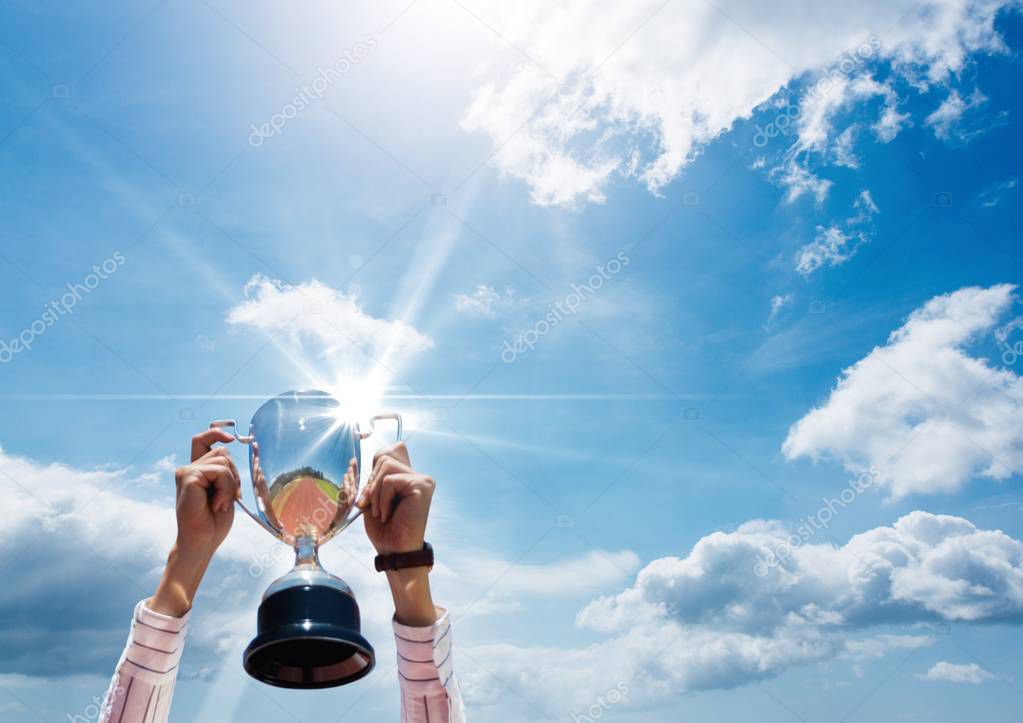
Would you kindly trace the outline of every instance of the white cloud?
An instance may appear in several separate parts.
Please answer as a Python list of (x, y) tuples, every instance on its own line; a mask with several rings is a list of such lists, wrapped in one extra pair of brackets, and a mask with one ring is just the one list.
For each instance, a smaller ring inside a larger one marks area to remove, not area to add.
[(822, 266), (838, 266), (851, 258), (858, 249), (859, 244), (864, 243), (865, 239), (861, 234), (849, 234), (838, 226), (817, 226), (815, 240), (807, 244), (800, 249), (796, 257), (796, 271), (805, 276), (810, 274)]
[[(885, 111), (894, 110), (898, 101), (896, 93), (889, 84), (879, 82), (865, 74), (852, 77), (840, 75), (833, 76), (832, 82), (826, 91), (807, 93), (802, 102), (803, 112), (799, 120), (797, 141), (791, 150), (793, 154), (825, 150), (833, 134), (832, 123), (839, 110), (850, 106), (855, 103), (877, 97), (885, 98)], [(854, 129), (852, 125), (844, 133)]]
[(833, 160), (836, 165), (858, 169), (859, 161), (852, 150), (858, 128), (855, 123), (846, 128), (835, 140), (830, 149), (834, 120), (840, 110), (847, 109), (857, 103), (877, 97), (883, 98), (885, 104), (882, 116), (873, 127), (877, 136), (885, 142), (892, 140), (903, 124), (902, 117), (897, 111), (898, 97), (890, 84), (878, 82), (867, 74), (853, 75), (834, 73), (824, 75), (827, 80), (826, 87), (818, 87), (824, 80), (807, 90), (800, 102), (796, 140), (785, 152), (784, 160), (770, 172), (772, 180), (787, 188), (786, 202), (792, 202), (808, 192), (812, 192), (818, 205), (822, 203), (832, 185), (830, 181), (819, 179), (808, 167), (814, 154)]
[(998, 322), (1014, 303), (1014, 286), (1004, 284), (988, 288), (969, 287), (931, 299), (888, 337), (887, 342), (845, 370), (827, 399), (791, 427), (782, 449), (788, 459), (807, 457), (814, 460), (831, 458), (858, 472), (871, 467), (880, 469), (894, 499), (913, 493), (956, 492), (974, 475), (1003, 480), (1023, 469), (1023, 435), (1016, 420), (1023, 414), (1023, 380), (1012, 371), (993, 367), (987, 360), (969, 355), (965, 348), (982, 334), (993, 333)]
[[(125, 635), (124, 624), (133, 604), (155, 585), (155, 572), (174, 539), (174, 518), (168, 507), (140, 502), (125, 492), (134, 478), (122, 470), (80, 470), (60, 464), (41, 463), (0, 450), (0, 487), (7, 502), (0, 523), (0, 549), (5, 550), (4, 586), (0, 587), (0, 617), (25, 621), (24, 610), (33, 610), (32, 623), (0, 632), (0, 645), (7, 653), (0, 665), (0, 673), (30, 676), (94, 672), (116, 658)], [(102, 633), (118, 628), (116, 639)]]
[(880, 211), (873, 199), (869, 189), (863, 189), (855, 200), (853, 206), (857, 213), (847, 220), (847, 224), (854, 225), (858, 225), (868, 221)]
[(849, 260), (857, 251), (862, 244), (870, 242), (864, 231), (855, 230), (871, 219), (879, 210), (869, 191), (865, 188), (854, 201), (853, 206), (856, 213), (845, 220), (845, 229), (838, 225), (824, 226), (817, 226), (815, 240), (803, 246), (796, 254), (796, 270), (806, 277), (822, 266), (838, 266)]
[(782, 309), (786, 306), (792, 303), (795, 297), (793, 293), (789, 293), (782, 295), (777, 295), (773, 296), (770, 302), (770, 311), (767, 322), (768, 326), (775, 320)]
[(500, 312), (525, 304), (527, 299), (518, 299), (515, 288), (507, 287), (502, 295), (491, 286), (486, 284), (479, 284), (471, 294), (455, 294), (455, 302), (456, 310), (463, 313), (493, 318)]
[(931, 667), (925, 674), (917, 677), (923, 680), (945, 682), (978, 684), (995, 677), (975, 663), (965, 664), (956, 664), (946, 661), (940, 661)]
[[(799, 534), (776, 521), (752, 520), (730, 533), (716, 532), (699, 539), (687, 556), (656, 559), (640, 571), (633, 585), (620, 593), (595, 600), (579, 611), (577, 625), (612, 637), (579, 649), (525, 648), (508, 645), (474, 647), (471, 653), (503, 679), (552, 706), (580, 707), (619, 680), (633, 688), (633, 699), (649, 706), (678, 693), (739, 686), (779, 675), (794, 666), (837, 660), (861, 663), (896, 649), (929, 644), (926, 626), (943, 621), (1023, 621), (1023, 543), (997, 530), (980, 530), (963, 518), (916, 511), (888, 525), (857, 535), (841, 546), (811, 540), (797, 547), (764, 577), (756, 577), (753, 570), (761, 560)], [(472, 699), (485, 702), (492, 693), (481, 679), (471, 678), (465, 687)]]
[(479, 284), (471, 295), (457, 294), (455, 298), (457, 311), (464, 312), (490, 317), (494, 316), (494, 305), (500, 300), (500, 296), (491, 286), (484, 284)]
[(995, 184), (987, 188), (979, 194), (979, 199), (982, 207), (989, 208), (997, 206), (1005, 195), (1017, 187), (1019, 181), (1015, 178), (1011, 178)]
[(140, 474), (138, 478), (141, 482), (152, 485), (164, 483), (169, 478), (169, 474), (173, 472), (178, 465), (174, 454), (169, 454), (159, 459), (154, 462), (151, 471)]
[[(495, 149), (494, 162), (500, 171), (526, 183), (536, 204), (570, 206), (581, 201), (602, 202), (608, 182), (616, 175), (637, 178), (655, 193), (664, 186), (709, 143), (794, 81), (832, 65), (874, 36), (885, 38), (879, 54), (920, 86), (942, 82), (962, 69), (971, 53), (1005, 50), (994, 28), (994, 16), (1013, 0), (908, 0), (832, 3), (816, 7), (811, 21), (802, 5), (780, 6), (765, 14), (738, 0), (681, 6), (650, 0), (608, 6), (593, 0), (554, 6), (536, 1), (502, 6), (500, 13), (476, 10), (489, 25), (528, 56), (509, 71), (487, 70), (462, 120), (464, 129), (488, 134)], [(849, 88), (813, 109), (814, 117), (801, 131), (802, 142), (826, 143), (831, 111), (849, 99), (885, 96), (887, 102), (874, 130), (882, 140), (890, 140), (907, 121), (890, 90), (866, 75), (849, 83)], [(783, 176), (798, 181), (806, 178), (791, 170)]]
[(855, 169), (859, 168), (860, 160), (855, 153), (854, 146), (858, 128), (856, 124), (853, 124), (840, 134), (835, 142), (834, 149), (835, 161), (836, 165), (842, 166)]
[[(23, 688), (54, 676), (110, 674), (123, 645), (132, 608), (138, 600), (152, 594), (176, 532), (173, 502), (172, 458), (165, 457), (139, 475), (127, 470), (84, 470), (14, 455), (0, 449), (0, 491), (5, 501), (5, 512), (0, 518), (0, 562), (5, 580), (0, 589), (0, 618), (25, 621), (24, 611), (33, 610), (32, 623), (0, 631), (0, 685)], [(444, 530), (458, 529), (457, 518), (443, 493), (434, 500), (435, 544), (451, 551), (434, 570), (437, 603), (478, 617), (507, 611), (528, 601), (596, 594), (626, 582), (640, 565), (634, 552), (594, 550), (578, 556), (552, 559), (542, 564), (519, 564), (488, 551), (465, 549), (464, 540), (445, 540)], [(272, 580), (292, 568), (294, 554), (238, 511), (231, 532), (207, 574), (197, 601), (189, 647), (195, 677), (206, 667), (220, 668), (217, 656), (235, 658), (254, 633), (258, 598)], [(372, 640), (389, 641), (391, 600), (385, 579), (371, 569), (374, 552), (359, 524), (319, 552), (325, 568), (342, 575), (358, 594), (365, 634)], [(155, 500), (138, 499), (139, 480), (152, 476), (161, 482), (167, 494)], [(478, 598), (486, 586), (500, 578), (499, 593)]]
[(903, 128), (912, 124), (908, 113), (900, 113), (894, 105), (886, 105), (880, 117), (871, 128), (877, 137), (882, 142), (887, 143), (893, 140)]
[(663, 558), (650, 563), (639, 573), (635, 585), (618, 595), (597, 600), (579, 612), (579, 625), (606, 632), (630, 628), (636, 619), (669, 619), (758, 636), (789, 628), (842, 626), (848, 628), (865, 628), (888, 622), (1023, 620), (1023, 544), (1000, 531), (979, 530), (966, 519), (917, 511), (902, 517), (889, 527), (879, 527), (855, 536), (843, 546), (807, 543), (792, 548), (790, 556), (777, 556), (778, 563), (761, 578), (751, 578), (755, 565), (788, 543), (791, 532), (778, 522), (755, 520), (744, 524), (734, 533), (716, 532), (698, 541), (687, 558)]
[(321, 357), (351, 356), (357, 359), (363, 359), (361, 349), (365, 349), (378, 358), (386, 353), (410, 355), (432, 347), (432, 340), (405, 322), (398, 320), (383, 320), (370, 316), (360, 306), (356, 297), (338, 293), (316, 279), (294, 286), (257, 274), (248, 281), (245, 288), (246, 300), (230, 309), (226, 317), (227, 323), (258, 329), (272, 335), (286, 327), (285, 335), (292, 344), (301, 349), (304, 344), (311, 344), (314, 352)]
[[(174, 482), (165, 458), (139, 476), (127, 470), (82, 470), (62, 464), (41, 462), (0, 450), (0, 488), (8, 505), (0, 521), (0, 548), (5, 551), (4, 585), (0, 587), (0, 618), (25, 620), (24, 611), (33, 610), (32, 623), (0, 631), (0, 645), (6, 652), (0, 663), (0, 675), (24, 676), (26, 680), (76, 674), (110, 674), (124, 643), (134, 603), (152, 594), (177, 531), (173, 505)], [(221, 654), (241, 648), (253, 634), (259, 596), (272, 579), (290, 569), (293, 554), (238, 511), (232, 531), (218, 553), (199, 594), (192, 648), (197, 665), (216, 663), (200, 645)], [(370, 561), (374, 552), (363, 536), (350, 535), (343, 548), (328, 545), (320, 555), (328, 569), (345, 569), (348, 581), (359, 589), (365, 624), (377, 635), (386, 634), (389, 593), (384, 582), (366, 566), (352, 565), (350, 555)], [(167, 494), (153, 501), (136, 498), (140, 480), (153, 475), (160, 478)], [(206, 614), (215, 607), (217, 612), (207, 620)]]
[(795, 160), (790, 159), (772, 169), (769, 176), (776, 182), (787, 189), (785, 201), (792, 202), (806, 194), (812, 195), (818, 206), (822, 204), (834, 182), (827, 179), (822, 179)]
[(925, 119), (925, 124), (931, 127), (936, 137), (943, 140), (949, 140), (954, 135), (961, 140), (966, 140), (980, 131), (975, 130), (969, 131), (962, 128), (962, 121), (964, 116), (968, 111), (979, 107), (987, 102), (987, 98), (976, 88), (968, 99), (964, 100), (957, 90), (953, 89), (939, 107)]

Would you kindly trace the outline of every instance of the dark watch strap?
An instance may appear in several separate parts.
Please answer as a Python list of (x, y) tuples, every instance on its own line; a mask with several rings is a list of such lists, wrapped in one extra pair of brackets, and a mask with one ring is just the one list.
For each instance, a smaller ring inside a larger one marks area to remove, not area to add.
[(377, 555), (375, 559), (375, 567), (378, 572), (418, 567), (434, 567), (434, 551), (430, 543), (424, 542), (423, 549), (415, 551)]

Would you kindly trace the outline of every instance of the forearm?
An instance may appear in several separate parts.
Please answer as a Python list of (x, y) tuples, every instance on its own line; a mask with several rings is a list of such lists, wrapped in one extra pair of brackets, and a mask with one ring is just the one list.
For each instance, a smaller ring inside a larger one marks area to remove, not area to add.
[(191, 548), (178, 542), (169, 553), (167, 563), (155, 593), (147, 603), (147, 607), (154, 612), (177, 618), (190, 611), (196, 593), (211, 559), (212, 555), (204, 550)]
[(415, 627), (425, 627), (433, 624), (440, 616), (433, 602), (429, 580), (429, 569), (425, 567), (419, 567), (399, 570), (391, 570), (386, 573), (395, 607), (395, 619), (399, 624)]

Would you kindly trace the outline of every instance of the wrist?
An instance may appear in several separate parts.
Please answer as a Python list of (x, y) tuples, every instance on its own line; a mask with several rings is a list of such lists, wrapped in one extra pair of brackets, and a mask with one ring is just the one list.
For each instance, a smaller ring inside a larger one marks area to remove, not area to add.
[(191, 547), (178, 542), (171, 550), (162, 576), (155, 593), (146, 604), (150, 610), (174, 617), (181, 617), (190, 610), (196, 593), (213, 554), (204, 549)]
[(395, 607), (395, 619), (398, 623), (413, 627), (425, 627), (433, 624), (440, 617), (432, 600), (429, 579), (429, 568), (423, 567), (396, 570), (390, 570), (386, 573)]

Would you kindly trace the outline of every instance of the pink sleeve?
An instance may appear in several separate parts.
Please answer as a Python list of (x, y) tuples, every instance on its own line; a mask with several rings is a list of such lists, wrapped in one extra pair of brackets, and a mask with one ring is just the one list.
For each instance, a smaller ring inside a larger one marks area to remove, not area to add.
[(129, 637), (104, 700), (98, 723), (166, 723), (186, 633), (188, 614), (178, 619), (148, 610), (143, 601), (136, 605)]
[(442, 610), (442, 615), (433, 625), (425, 627), (412, 627), (393, 622), (397, 651), (397, 661), (401, 695), (402, 723), (465, 723), (465, 715), (457, 680), (453, 672), (453, 647), (450, 620), (447, 610)]

